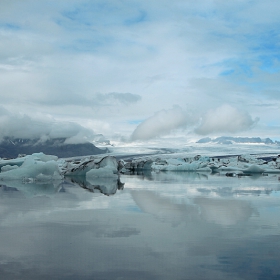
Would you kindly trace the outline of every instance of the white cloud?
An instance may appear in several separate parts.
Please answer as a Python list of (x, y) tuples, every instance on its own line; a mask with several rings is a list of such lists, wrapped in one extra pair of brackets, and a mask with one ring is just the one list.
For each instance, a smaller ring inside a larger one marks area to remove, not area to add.
[(188, 133), (196, 132), (196, 134), (205, 135), (215, 133), (219, 134), (222, 133), (228, 133), (232, 134), (249, 130), (258, 122), (258, 118), (253, 119), (247, 112), (238, 109), (228, 104), (225, 104), (217, 108), (209, 110), (202, 115), (202, 111), (192, 112), (185, 110), (178, 106), (174, 106), (172, 109), (159, 111), (138, 125), (131, 135), (131, 140), (146, 140), (161, 136), (170, 134), (180, 129), (184, 129), (188, 128)]
[[(228, 103), (235, 107), (248, 110), (267, 122), (280, 119), (280, 111), (267, 112), (258, 110), (252, 104), (254, 98), (260, 103), (268, 103), (272, 100), (279, 100), (279, 43), (278, 32), (280, 25), (280, 14), (279, 3), (275, 1), (236, 1), (232, 3), (219, 0), (203, 0), (198, 2), (177, 0), (173, 1), (163, 0), (160, 5), (153, 1), (93, 1), (81, 0), (43, 1), (35, 2), (30, 0), (22, 1), (15, 0), (7, 1), (3, 0), (1, 4), (0, 17), (0, 94), (1, 104), (7, 108), (20, 108), (21, 112), (35, 114), (41, 112), (74, 120), (83, 117), (85, 122), (90, 119), (102, 122), (105, 118), (111, 127), (115, 127), (115, 123), (125, 123), (135, 119), (144, 119), (163, 108), (169, 108), (174, 104), (194, 109), (200, 113), (216, 106)], [(123, 129), (119, 126), (117, 133)]]
[(175, 130), (179, 128), (183, 128), (194, 123), (193, 117), (185, 111), (179, 106), (175, 106), (169, 110), (162, 110), (156, 113), (151, 117), (147, 119), (139, 125), (137, 127), (132, 134), (131, 137), (132, 140), (147, 140), (155, 137), (164, 135), (168, 134), (173, 130)]
[(202, 118), (201, 124), (199, 126), (195, 131), (198, 134), (205, 135), (213, 133), (235, 133), (247, 130), (252, 128), (254, 124), (258, 121), (257, 117), (254, 121), (251, 116), (246, 112), (237, 109), (229, 105), (224, 105), (213, 110), (211, 110), (205, 114)]

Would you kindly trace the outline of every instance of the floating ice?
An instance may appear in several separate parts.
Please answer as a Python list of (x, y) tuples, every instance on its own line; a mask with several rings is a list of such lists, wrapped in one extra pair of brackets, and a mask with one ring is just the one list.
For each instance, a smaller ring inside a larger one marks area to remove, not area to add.
[[(119, 173), (150, 170), (155, 172), (166, 171), (180, 171), (213, 172), (227, 173), (232, 172), (239, 175), (269, 173), (280, 173), (280, 156), (259, 158), (254, 155), (225, 156), (220, 158), (216, 157), (194, 156), (196, 157), (179, 157), (173, 158), (169, 155), (158, 155), (134, 158), (129, 160), (118, 160), (112, 156), (97, 156), (85, 157), (79, 160), (73, 159), (59, 159), (55, 156), (46, 155), (42, 153), (38, 153), (11, 160), (0, 160), (1, 173), (0, 174), (0, 180), (21, 180), (28, 183), (38, 181), (43, 182), (51, 180), (61, 180), (65, 177), (82, 177), (93, 184), (99, 178), (111, 178), (116, 181), (119, 177)], [(114, 187), (117, 184), (113, 182)]]
[(26, 181), (43, 180), (48, 180), (61, 179), (62, 177), (56, 161), (58, 157), (44, 155), (43, 153), (39, 153), (24, 157), (22, 165), (14, 167), (9, 164), (2, 166), (0, 176), (0, 180), (22, 180)]
[(1, 172), (5, 172), (11, 170), (17, 169), (19, 167), (16, 165), (11, 165), (7, 164), (9, 165), (5, 165), (1, 168)]
[(76, 162), (71, 162), (66, 165), (64, 173), (65, 176), (86, 176), (87, 178), (92, 177), (116, 177), (118, 172), (118, 163), (115, 157), (109, 156), (104, 156), (106, 157), (96, 158), (89, 158), (91, 159), (86, 158), (85, 160)]
[(251, 155), (246, 155), (217, 157), (212, 158), (208, 157), (197, 156), (188, 158), (171, 158), (163, 155), (160, 157), (155, 158), (151, 157), (134, 159), (128, 162), (122, 161), (120, 170), (121, 172), (132, 171), (136, 171), (149, 169), (156, 172), (163, 171), (188, 171), (211, 172), (235, 172), (247, 174), (260, 173), (280, 173), (280, 156), (269, 157), (266, 159)]
[(60, 180), (65, 176), (82, 176), (88, 179), (101, 178), (111, 178), (118, 179), (118, 163), (115, 157), (108, 156), (104, 157), (95, 157), (85, 158), (79, 161), (71, 160), (67, 161), (62, 159), (59, 159), (55, 156), (46, 155), (42, 153), (37, 153), (17, 159), (11, 160), (1, 160), (0, 165), (1, 167), (0, 180), (4, 181), (9, 180), (20, 180), (29, 183), (37, 181)]

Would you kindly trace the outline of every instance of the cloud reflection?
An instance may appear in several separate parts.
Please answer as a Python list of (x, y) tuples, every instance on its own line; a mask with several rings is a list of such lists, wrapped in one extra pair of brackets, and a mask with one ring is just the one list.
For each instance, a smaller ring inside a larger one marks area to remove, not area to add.
[(228, 226), (233, 225), (241, 221), (248, 220), (254, 212), (253, 208), (248, 202), (244, 201), (239, 201), (227, 199), (211, 199), (204, 197), (201, 197), (194, 199), (195, 204), (199, 206), (200, 212), (201, 217), (209, 222), (213, 222), (219, 224), (223, 226)]
[(142, 211), (153, 215), (162, 221), (171, 223), (174, 225), (178, 225), (184, 220), (186, 220), (186, 216), (193, 215), (196, 213), (194, 207), (190, 205), (179, 204), (175, 204), (168, 198), (162, 197), (154, 192), (150, 191), (130, 191), (131, 195), (135, 202)]
[[(117, 191), (113, 197), (83, 190), (77, 183), (63, 181), (52, 195), (43, 192), (39, 195), (25, 196), (23, 190), (18, 191), (15, 186), (0, 186), (0, 243), (1, 247), (0, 258), (0, 269), (1, 277), (6, 280), (55, 279), (146, 279), (190, 279), (266, 279), (276, 279), (280, 272), (278, 264), (279, 257), (279, 183), (276, 177), (269, 176), (255, 180), (248, 178), (228, 178), (221, 176), (211, 176), (205, 177), (170, 174), (164, 173), (162, 177), (158, 174), (151, 174), (153, 180), (137, 176), (122, 176), (120, 180), (126, 183), (123, 191)], [(233, 189), (247, 190), (253, 188), (265, 189), (268, 184), (275, 191), (268, 195), (262, 192), (259, 197), (250, 192), (243, 196), (225, 195), (229, 186)], [(136, 204), (142, 211), (130, 211)], [(94, 188), (97, 181), (92, 184)]]

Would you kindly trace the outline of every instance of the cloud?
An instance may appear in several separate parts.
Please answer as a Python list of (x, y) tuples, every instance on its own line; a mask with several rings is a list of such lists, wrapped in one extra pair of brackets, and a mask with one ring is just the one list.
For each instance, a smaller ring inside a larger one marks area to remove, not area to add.
[(23, 115), (9, 112), (9, 111), (2, 107), (0, 107), (0, 140), (4, 137), (18, 138), (29, 139), (40, 139), (44, 141), (51, 138), (67, 138), (67, 143), (82, 143), (91, 140), (94, 135), (93, 131), (73, 122), (57, 121), (52, 118), (33, 118), (27, 115)]
[(151, 117), (147, 119), (139, 125), (136, 128), (133, 132), (131, 136), (131, 140), (147, 140), (155, 137), (164, 135), (168, 134), (173, 130), (180, 128), (183, 128), (194, 123), (194, 118), (189, 113), (185, 111), (179, 106), (175, 106), (169, 110), (162, 110), (156, 113)]
[(203, 135), (214, 133), (235, 133), (251, 129), (258, 121), (258, 118), (253, 119), (247, 112), (238, 109), (228, 104), (224, 104), (214, 110), (210, 110), (200, 117), (198, 112), (195, 114), (187, 111), (178, 106), (174, 106), (171, 110), (162, 110), (156, 113), (151, 117), (139, 124), (133, 132), (131, 136), (131, 141), (140, 140), (146, 140), (169, 134), (178, 129), (191, 128), (196, 127), (193, 131), (198, 134)]
[(124, 124), (133, 118), (144, 119), (156, 112), (173, 104), (186, 105), (201, 111), (226, 103), (239, 108), (245, 107), (260, 117), (265, 126), (271, 120), (280, 119), (280, 111), (264, 111), (252, 106), (252, 100), (258, 99), (259, 103), (279, 100), (279, 40), (278, 36), (280, 12), (278, 1), (236, 1), (234, 4), (220, 0), (203, 0), (203, 5), (199, 2), (177, 0), (173, 2), (162, 0), (162, 5), (152, 1), (111, 1), (65, 0), (53, 2), (43, 1), (36, 3), (30, 0), (24, 2), (16, 0), (10, 1), (1, 1), (0, 20), (0, 92), (1, 104), (7, 108), (18, 108), (26, 114), (42, 112), (75, 120), (82, 117), (99, 121), (106, 120), (117, 131), (116, 123), (120, 124), (121, 133), (129, 133)]
[(97, 94), (95, 98), (97, 102), (98, 102), (101, 104), (108, 104), (115, 105), (117, 101), (118, 102), (122, 104), (128, 105), (132, 103), (135, 103), (141, 100), (141, 96), (137, 94), (128, 93), (124, 93), (112, 92), (113, 93), (103, 94)]
[(253, 127), (254, 124), (258, 122), (258, 117), (254, 121), (248, 113), (237, 109), (231, 106), (226, 104), (214, 110), (207, 112), (202, 118), (201, 124), (196, 128), (195, 132), (201, 135), (205, 135), (213, 133), (234, 133), (247, 130)]
[(264, 93), (265, 94), (273, 99), (278, 100), (276, 99), (280, 99), (280, 90), (276, 89), (275, 90), (269, 89), (271, 90), (265, 90)]
[(44, 99), (39, 102), (43, 105), (49, 105), (56, 106), (71, 105), (93, 107), (100, 106), (98, 107), (107, 106), (118, 106), (129, 105), (137, 102), (141, 100), (141, 96), (137, 94), (127, 93), (114, 92), (110, 93), (98, 93), (90, 95), (81, 95), (73, 93), (69, 95), (70, 94), (62, 94), (58, 95), (54, 94), (49, 95)]

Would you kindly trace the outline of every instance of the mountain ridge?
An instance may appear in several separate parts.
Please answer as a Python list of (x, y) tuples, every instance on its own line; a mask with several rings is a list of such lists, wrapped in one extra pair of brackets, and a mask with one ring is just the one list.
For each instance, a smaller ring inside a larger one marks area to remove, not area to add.
[(65, 143), (66, 138), (57, 138), (49, 139), (45, 141), (41, 141), (40, 139), (26, 139), (16, 138), (4, 137), (0, 143), (0, 158), (15, 158), (22, 154), (31, 154), (35, 153), (42, 152), (46, 154), (55, 155), (61, 158), (92, 155), (107, 153), (108, 151), (107, 147), (105, 150), (98, 148), (93, 144), (89, 142), (85, 143), (75, 144), (69, 144)]
[(221, 136), (216, 138), (211, 139), (210, 137), (207, 137), (199, 139), (196, 143), (208, 143), (227, 144), (246, 144), (244, 143), (251, 144), (265, 144), (269, 145), (271, 144), (275, 144), (279, 145), (280, 143), (279, 141), (274, 141), (269, 138), (265, 138), (263, 139), (259, 137), (237, 137), (225, 136)]

